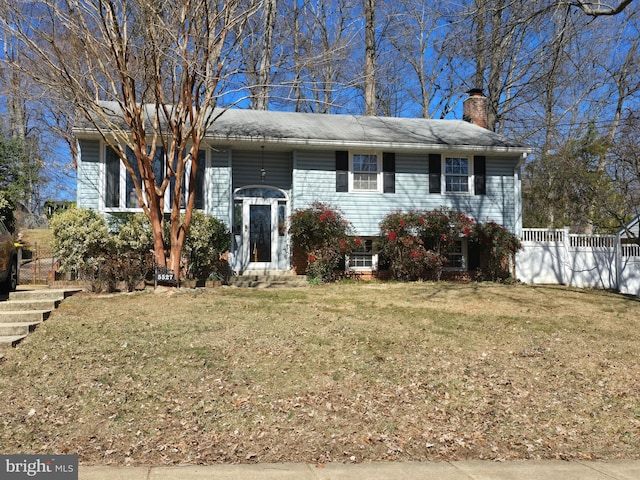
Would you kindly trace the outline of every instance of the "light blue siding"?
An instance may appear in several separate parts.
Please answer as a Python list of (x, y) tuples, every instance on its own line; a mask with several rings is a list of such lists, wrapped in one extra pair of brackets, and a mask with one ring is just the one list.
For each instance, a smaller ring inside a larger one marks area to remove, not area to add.
[(99, 140), (79, 140), (80, 161), (78, 165), (77, 178), (76, 200), (79, 207), (94, 209), (99, 210), (100, 204), (99, 197), (100, 187), (100, 146), (101, 144)]
[[(263, 184), (276, 187), (286, 191), (290, 191), (292, 180), (292, 157), (291, 152), (255, 151), (249, 151), (233, 150), (232, 154), (233, 158), (232, 168), (233, 172), (233, 189), (249, 185)], [(264, 168), (265, 173), (264, 180), (261, 175), (261, 170)]]
[(206, 172), (205, 180), (205, 184), (208, 188), (207, 193), (206, 212), (224, 221), (227, 226), (231, 227), (231, 159), (229, 150), (212, 148), (211, 151), (210, 165)]
[(396, 155), (395, 194), (336, 193), (335, 188), (335, 153), (331, 151), (297, 151), (295, 155), (295, 168), (293, 176), (293, 209), (305, 208), (315, 201), (327, 203), (339, 208), (353, 225), (359, 235), (378, 235), (380, 221), (389, 213), (412, 210), (430, 210), (445, 207), (461, 211), (480, 221), (493, 220), (512, 230), (515, 226), (514, 181), (513, 169), (518, 161), (514, 158), (506, 159), (498, 157), (487, 157), (487, 195), (451, 194), (429, 194), (428, 154), (416, 155), (400, 153)]

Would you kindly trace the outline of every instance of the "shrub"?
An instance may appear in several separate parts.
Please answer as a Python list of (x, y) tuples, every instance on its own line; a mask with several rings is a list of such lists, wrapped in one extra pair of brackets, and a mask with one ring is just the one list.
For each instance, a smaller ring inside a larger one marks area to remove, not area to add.
[(410, 281), (427, 278), (431, 276), (439, 277), (444, 260), (442, 256), (432, 250), (427, 249), (424, 242), (423, 233), (424, 219), (422, 213), (415, 211), (405, 212), (398, 212), (387, 215), (380, 224), (381, 235), (377, 247), (380, 253), (388, 262), (392, 277), (397, 280)]
[(111, 220), (111, 229), (115, 231), (115, 251), (107, 258), (113, 272), (114, 280), (120, 280), (124, 282), (127, 291), (133, 291), (149, 274), (153, 268), (153, 235), (150, 223), (146, 215), (139, 213), (113, 216)]
[(485, 223), (478, 223), (473, 230), (472, 240), (477, 243), (480, 253), (480, 271), (481, 275), (494, 281), (505, 280), (511, 276), (510, 270), (510, 266), (515, 260), (515, 255), (518, 250), (522, 248), (520, 240), (517, 236), (507, 230), (501, 225), (493, 221)]
[(230, 233), (225, 224), (213, 216), (207, 215), (200, 211), (194, 210), (192, 216), (192, 220), (183, 247), (183, 254), (187, 261), (187, 278), (205, 279), (218, 270), (220, 266), (220, 255), (228, 250), (230, 245)]
[(52, 231), (54, 254), (58, 262), (60, 271), (74, 273), (82, 278), (95, 279), (105, 262), (108, 255), (115, 248), (115, 240), (107, 227), (105, 219), (93, 210), (78, 208), (74, 208), (53, 214), (50, 223), (50, 227)]
[(292, 215), (289, 229), (294, 247), (299, 248), (307, 258), (307, 277), (311, 283), (317, 283), (333, 281), (337, 278), (336, 270), (340, 264), (345, 254), (349, 254), (353, 249), (355, 240), (353, 228), (340, 211), (327, 204), (315, 202), (309, 208), (296, 211)]
[(380, 224), (381, 237), (378, 243), (378, 249), (388, 263), (393, 279), (407, 281), (422, 279), (432, 279), (439, 280), (444, 266), (448, 263), (447, 253), (457, 240), (471, 235), (474, 223), (472, 219), (459, 212), (442, 208), (425, 212), (420, 211), (398, 212), (387, 215)]
[[(144, 214), (122, 214), (112, 215), (109, 220), (109, 228), (103, 217), (93, 210), (73, 208), (68, 210), (57, 212), (52, 218), (50, 223), (54, 239), (54, 251), (59, 263), (60, 271), (75, 273), (78, 277), (90, 281), (93, 291), (114, 291), (119, 282), (124, 282), (126, 289), (131, 292), (144, 280), (153, 269), (153, 235), (149, 221)], [(228, 249), (230, 238), (228, 231), (222, 222), (199, 211), (194, 211), (191, 225), (186, 237), (183, 250), (188, 266), (187, 275), (193, 278), (205, 278), (218, 268), (220, 254)]]

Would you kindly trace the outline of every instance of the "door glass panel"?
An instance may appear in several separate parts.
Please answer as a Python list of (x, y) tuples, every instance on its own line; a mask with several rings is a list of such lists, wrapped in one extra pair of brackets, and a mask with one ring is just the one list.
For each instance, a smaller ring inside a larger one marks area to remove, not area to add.
[(250, 205), (250, 254), (252, 262), (271, 262), (271, 205)]

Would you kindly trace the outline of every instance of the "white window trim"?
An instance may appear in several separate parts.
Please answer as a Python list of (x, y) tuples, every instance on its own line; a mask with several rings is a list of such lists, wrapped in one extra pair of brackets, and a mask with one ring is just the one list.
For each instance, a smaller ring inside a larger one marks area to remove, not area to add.
[[(348, 191), (351, 193), (382, 193), (383, 189), (382, 152), (376, 151), (350, 151), (349, 154)], [(376, 184), (376, 189), (372, 190), (354, 189), (354, 175), (353, 158), (356, 155), (369, 155), (367, 156), (375, 155), (377, 161)]]
[[(441, 192), (446, 195), (475, 195), (474, 188), (475, 183), (474, 178), (474, 159), (472, 155), (461, 154), (457, 154), (443, 154), (441, 158)], [(469, 167), (468, 182), (468, 191), (464, 192), (447, 191), (446, 186), (446, 159), (458, 158), (467, 159)]]
[(368, 272), (371, 271), (378, 271), (378, 262), (379, 258), (378, 254), (371, 253), (372, 263), (371, 267), (355, 266), (350, 265), (350, 256), (348, 255), (345, 256), (345, 262), (346, 270), (355, 272), (360, 271)]
[(371, 255), (371, 266), (359, 266), (351, 265), (349, 254), (345, 256), (345, 269), (348, 271), (362, 271), (366, 272), (378, 270), (378, 264), (379, 258), (378, 254), (373, 252), (373, 238), (367, 238), (362, 240), (365, 242), (368, 241), (372, 242), (371, 247), (371, 251), (369, 252), (364, 251), (360, 252), (353, 252), (354, 254), (367, 255)]
[[(102, 140), (101, 145), (100, 157), (99, 202), (99, 206), (101, 210), (109, 213), (138, 213), (144, 211), (142, 207), (127, 207), (126, 191), (127, 171), (123, 161), (120, 158), (119, 181), (119, 201), (120, 207), (106, 207), (107, 168), (106, 163), (108, 144)], [(204, 148), (205, 154), (205, 175), (203, 188), (204, 202), (204, 211), (206, 211), (208, 205), (207, 174), (210, 153), (208, 148)], [(185, 183), (183, 186), (183, 191), (185, 207), (181, 208), (181, 212), (185, 212), (187, 200), (186, 196), (190, 179), (190, 174), (192, 161), (188, 160), (185, 165)], [(164, 202), (164, 211), (167, 212), (171, 210), (171, 189), (169, 185), (165, 191)], [(144, 193), (144, 184), (142, 187)]]
[(459, 240), (461, 243), (461, 248), (462, 266), (458, 267), (444, 266), (442, 270), (447, 271), (463, 272), (468, 270), (468, 238), (460, 238)]

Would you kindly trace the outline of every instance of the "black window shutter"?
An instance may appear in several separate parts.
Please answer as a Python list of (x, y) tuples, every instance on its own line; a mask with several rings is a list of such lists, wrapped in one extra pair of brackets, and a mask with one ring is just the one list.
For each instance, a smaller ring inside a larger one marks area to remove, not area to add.
[(336, 151), (335, 154), (336, 185), (336, 192), (348, 192), (348, 159), (349, 161), (348, 151)]
[(441, 154), (429, 154), (429, 193), (441, 193)]
[(476, 195), (486, 195), (486, 156), (474, 156), (474, 191)]
[(395, 193), (395, 153), (391, 152), (383, 152), (383, 193)]

